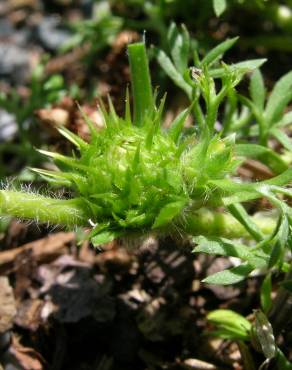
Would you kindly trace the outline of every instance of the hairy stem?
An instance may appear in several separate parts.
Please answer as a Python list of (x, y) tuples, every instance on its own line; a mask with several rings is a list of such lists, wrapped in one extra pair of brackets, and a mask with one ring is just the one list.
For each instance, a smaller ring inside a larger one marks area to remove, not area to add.
[(148, 64), (148, 60), (145, 47), (145, 45), (142, 41), (141, 43), (136, 43), (128, 45), (128, 50), (130, 66), (132, 86), (133, 95), (134, 103), (134, 123), (139, 126), (142, 126), (144, 121), (146, 117), (154, 111), (154, 102), (153, 98), (151, 81)]
[(13, 216), (25, 219), (33, 219), (40, 222), (48, 222), (52, 224), (57, 224), (69, 226), (88, 225), (88, 218), (84, 211), (80, 206), (79, 199), (65, 200), (54, 199), (38, 195), (22, 192), (6, 190), (0, 190), (0, 214)]
[[(238, 222), (234, 217), (229, 214), (210, 210), (202, 208), (194, 213), (188, 214), (186, 217), (185, 223), (183, 226), (186, 232), (192, 235), (196, 235), (200, 234), (214, 236), (219, 236), (232, 239), (233, 238), (238, 238), (242, 237), (250, 239), (250, 235), (241, 223)], [(276, 226), (276, 219), (275, 219), (269, 215), (260, 214), (251, 218), (262, 234), (267, 235), (271, 234), (274, 230)]]
[[(79, 199), (64, 200), (56, 199), (28, 193), (6, 190), (0, 190), (0, 214), (5, 215), (9, 215), (25, 219), (33, 219), (42, 222), (48, 222), (52, 224), (59, 224), (69, 226), (84, 226), (88, 224), (89, 215), (81, 204)], [(234, 217), (228, 214), (203, 208), (186, 216), (179, 226), (192, 235), (201, 235), (219, 236), (229, 238), (237, 238), (241, 237), (250, 238), (250, 234), (246, 230)], [(259, 215), (253, 218), (253, 221), (264, 235), (271, 234), (276, 226), (276, 220), (268, 215)]]

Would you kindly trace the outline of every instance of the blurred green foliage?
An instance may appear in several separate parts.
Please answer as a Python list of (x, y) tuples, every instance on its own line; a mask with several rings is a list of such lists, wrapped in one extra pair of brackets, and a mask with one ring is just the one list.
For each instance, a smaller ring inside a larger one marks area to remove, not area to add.
[[(0, 108), (1, 108), (14, 116), (17, 124), (17, 131), (16, 138), (11, 143), (10, 141), (2, 143), (0, 147), (0, 177), (10, 175), (15, 175), (15, 171), (21, 171), (24, 165), (37, 165), (40, 161), (41, 157), (34, 147), (40, 145), (41, 139), (41, 131), (37, 129), (34, 113), (38, 109), (47, 107), (59, 100), (67, 94), (67, 93), (62, 75), (56, 74), (49, 76), (45, 74), (45, 64), (39, 64), (32, 73), (30, 81), (28, 85), (28, 96), (22, 97), (14, 88), (8, 93), (0, 92)], [(15, 160), (13, 168), (8, 167), (5, 158), (14, 156)]]

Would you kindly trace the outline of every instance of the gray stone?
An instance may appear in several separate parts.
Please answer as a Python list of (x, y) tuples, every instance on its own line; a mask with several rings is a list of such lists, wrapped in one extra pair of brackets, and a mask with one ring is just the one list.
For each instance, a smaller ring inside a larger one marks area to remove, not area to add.
[(30, 69), (30, 56), (28, 51), (18, 46), (8, 43), (4, 42), (0, 42), (0, 77), (8, 77), (13, 82), (20, 84), (24, 82), (28, 76)]
[(11, 141), (16, 136), (18, 129), (15, 117), (13, 114), (11, 114), (4, 110), (0, 109), (0, 143), (3, 142)]
[(61, 27), (60, 21), (58, 17), (50, 16), (44, 18), (42, 22), (38, 25), (37, 30), (37, 36), (39, 40), (44, 48), (50, 51), (54, 51), (58, 50), (61, 46), (71, 38), (71, 33), (67, 30)]

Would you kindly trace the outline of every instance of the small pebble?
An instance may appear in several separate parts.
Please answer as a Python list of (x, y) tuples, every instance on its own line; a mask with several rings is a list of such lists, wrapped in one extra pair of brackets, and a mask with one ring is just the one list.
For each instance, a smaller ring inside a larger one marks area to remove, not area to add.
[(0, 77), (8, 77), (12, 82), (20, 84), (25, 82), (28, 76), (30, 68), (30, 57), (28, 51), (13, 44), (2, 42), (0, 42)]
[(17, 133), (18, 128), (17, 125), (16, 120), (14, 115), (7, 112), (7, 111), (0, 109), (0, 143), (7, 142), (13, 140)]
[(62, 45), (70, 39), (72, 35), (69, 31), (65, 29), (60, 27), (60, 21), (58, 17), (50, 16), (44, 18), (37, 28), (37, 33), (36, 35), (39, 40), (45, 49), (51, 51), (55, 51), (59, 49)]

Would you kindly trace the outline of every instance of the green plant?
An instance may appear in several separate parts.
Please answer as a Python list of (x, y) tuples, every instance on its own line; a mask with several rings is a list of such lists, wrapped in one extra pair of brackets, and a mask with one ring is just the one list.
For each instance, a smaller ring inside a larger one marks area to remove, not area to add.
[(74, 22), (70, 26), (73, 32), (73, 36), (61, 47), (60, 51), (63, 53), (78, 47), (85, 46), (88, 48), (85, 55), (85, 60), (89, 65), (93, 63), (98, 53), (113, 42), (123, 23), (121, 18), (113, 15), (110, 9), (109, 3), (106, 1), (101, 1), (95, 4), (94, 13), (91, 19), (87, 19)]
[(249, 107), (255, 120), (259, 124), (250, 129), (255, 129), (253, 136), (259, 134), (259, 144), (267, 145), (269, 138), (273, 137), (277, 139), (287, 150), (291, 151), (292, 147), (291, 139), (280, 129), (292, 123), (292, 116), (291, 112), (284, 113), (287, 105), (291, 101), (292, 97), (291, 89), (292, 87), (292, 71), (283, 76), (275, 85), (273, 90), (267, 100), (266, 97), (267, 93), (264, 84), (261, 72), (258, 70), (252, 74), (250, 85), (250, 99), (240, 95), (240, 98), (247, 107)]
[[(292, 147), (291, 140), (282, 129), (292, 123), (292, 112), (286, 112), (287, 106), (292, 99), (291, 89), (292, 85), (292, 72), (286, 73), (276, 84), (268, 97), (261, 72), (258, 68), (267, 60), (263, 59), (255, 59), (233, 64), (229, 66), (221, 62), (223, 55), (236, 43), (238, 38), (228, 39), (208, 52), (203, 58), (199, 58), (197, 46), (192, 41), (186, 28), (182, 25), (181, 32), (174, 23), (170, 27), (168, 33), (168, 42), (170, 46), (170, 57), (163, 51), (157, 48), (155, 52), (159, 64), (178, 87), (184, 91), (193, 107), (193, 114), (200, 131), (207, 122), (209, 129), (214, 130), (215, 121), (219, 118), (220, 124), (217, 129), (222, 136), (229, 135), (236, 132), (238, 142), (245, 144), (249, 142), (251, 138), (258, 146), (242, 145), (239, 149), (239, 154), (246, 155), (259, 160), (272, 167), (273, 171), (277, 173), (285, 168), (291, 161), (291, 151)], [(244, 74), (252, 71), (249, 88), (250, 98), (236, 92), (236, 86), (241, 80)], [(272, 137), (278, 140), (288, 152), (282, 157), (268, 148), (269, 141)], [(202, 110), (200, 100), (202, 96), (206, 103), (204, 112)], [(192, 54), (193, 67), (189, 67), (189, 61)], [(190, 79), (190, 68), (193, 72), (194, 79)], [(217, 94), (218, 84), (222, 87)], [(212, 89), (216, 93), (209, 94)], [(221, 112), (217, 110), (221, 104)]]
[[(159, 65), (178, 87), (184, 91), (190, 101), (193, 105), (193, 111), (195, 119), (198, 124), (200, 130), (204, 125), (204, 119), (213, 121), (207, 124), (214, 126), (214, 118), (217, 118), (218, 108), (223, 100), (227, 100), (232, 105), (232, 111), (227, 113), (230, 115), (229, 120), (237, 118), (238, 123), (235, 132), (241, 126), (246, 124), (248, 119), (246, 111), (240, 112), (237, 111), (237, 95), (235, 89), (236, 85), (240, 82), (244, 74), (260, 67), (267, 60), (263, 59), (256, 59), (248, 60), (231, 65), (221, 64), (222, 57), (237, 41), (238, 37), (226, 40), (205, 54), (204, 58), (200, 58), (198, 48), (198, 44), (192, 40), (185, 26), (181, 26), (181, 32), (173, 22), (168, 31), (167, 38), (170, 50), (170, 57), (163, 50), (156, 48), (155, 52)], [(199, 102), (202, 95), (207, 104), (204, 113)], [(192, 62), (193, 80), (190, 76), (190, 67), (189, 62), (192, 58)], [(217, 95), (216, 88), (219, 82), (222, 85)], [(215, 101), (210, 101), (210, 94), (211, 88), (213, 91), (212, 97)]]
[(256, 369), (251, 353), (245, 343), (251, 344), (256, 351), (261, 353), (265, 356), (265, 361), (261, 365), (259, 369), (264, 369), (267, 364), (271, 363), (272, 359), (276, 364), (276, 368), (280, 370), (292, 370), (292, 364), (286, 358), (279, 347), (277, 346), (272, 326), (265, 314), (260, 310), (255, 310), (251, 318), (252, 322), (232, 310), (222, 309), (211, 311), (207, 316), (207, 320), (213, 325), (214, 329), (209, 331), (207, 334), (221, 338), (236, 341), (238, 342), (239, 347), (245, 367), (245, 369), (250, 370)]
[[(225, 65), (215, 66), (216, 61), (236, 40), (228, 40), (207, 54), (193, 72), (192, 79), (187, 73), (187, 51), (183, 46), (188, 37), (186, 31), (181, 38), (173, 27), (175, 41), (172, 56), (175, 67), (174, 74), (181, 68), (179, 83), (184, 86), (192, 99), (192, 105), (176, 117), (168, 130), (162, 127), (162, 118), (165, 96), (157, 107), (156, 98), (153, 94), (144, 42), (129, 45), (128, 52), (130, 62), (134, 108), (132, 116), (127, 92), (124, 118), (117, 115), (110, 99), (108, 111), (100, 102), (100, 109), (106, 127), (99, 133), (84, 114), (92, 135), (89, 143), (64, 128), (59, 131), (76, 146), (77, 152), (70, 157), (53, 152), (39, 150), (43, 154), (52, 158), (60, 170), (54, 171), (33, 169), (55, 186), (62, 186), (68, 189), (68, 198), (58, 199), (11, 189), (0, 190), (0, 213), (27, 219), (64, 225), (70, 228), (78, 226), (91, 227), (89, 237), (94, 245), (99, 245), (110, 241), (117, 237), (138, 238), (148, 234), (179, 236), (191, 239), (195, 246), (194, 252), (239, 258), (240, 265), (205, 278), (204, 282), (223, 285), (237, 283), (245, 279), (253, 270), (260, 269), (266, 273), (261, 295), (263, 310), (267, 313), (271, 306), (271, 274), (288, 272), (288, 276), (282, 285), (289, 288), (291, 269), (291, 237), (292, 211), (286, 199), (291, 197), (292, 170), (273, 149), (257, 144), (237, 142), (237, 138), (230, 128), (228, 137), (216, 132), (216, 122), (223, 100), (231, 94), (238, 96), (235, 87), (247, 72), (257, 68), (262, 61), (249, 61), (229, 66)], [(259, 157), (277, 174), (268, 180), (256, 182), (244, 181), (237, 178), (235, 173), (239, 165), (248, 157)], [(225, 338), (250, 340), (250, 323), (243, 318), (230, 315), (220, 324), (219, 333)], [(286, 83), (279, 82), (267, 103), (268, 117), (281, 119), (286, 101)], [(264, 197), (272, 204), (273, 210), (250, 215), (244, 204)], [(257, 99), (264, 94), (254, 92), (263, 90), (257, 71), (252, 80), (251, 95)], [(196, 130), (185, 130), (184, 123), (191, 112), (196, 114)], [(216, 87), (215, 77), (220, 79), (220, 89)], [(169, 59), (165, 59), (165, 68), (169, 70)], [(208, 318), (215, 323), (214, 314)], [(284, 363), (285, 357), (277, 350)], [(235, 320), (232, 326), (228, 317)]]
[[(39, 165), (41, 157), (35, 150), (33, 146), (40, 145), (40, 142), (35, 140), (40, 135), (32, 135), (36, 126), (34, 118), (34, 113), (37, 109), (48, 106), (53, 103), (61, 99), (66, 93), (63, 77), (58, 74), (47, 76), (45, 72), (45, 64), (41, 63), (36, 67), (32, 73), (29, 85), (28, 84), (29, 96), (25, 98), (21, 97), (15, 89), (8, 93), (0, 92), (0, 107), (15, 116), (18, 129), (16, 142), (12, 142), (2, 143), (0, 149), (0, 159), (8, 154), (16, 156), (20, 162), (25, 162), (25, 165)], [(0, 177), (10, 174), (0, 160)]]
[[(161, 118), (163, 103), (156, 110), (148, 70), (147, 60), (143, 44), (134, 44), (128, 47), (132, 74), (134, 101), (134, 120), (131, 120), (129, 103), (127, 103), (125, 119), (117, 116), (110, 102), (110, 113), (106, 112), (101, 105), (102, 112), (107, 129), (99, 133), (88, 123), (91, 128), (92, 141), (89, 145), (64, 129), (60, 131), (76, 145), (80, 152), (80, 157), (66, 157), (56, 153), (41, 152), (53, 157), (63, 171), (53, 172), (38, 170), (41, 174), (51, 178), (56, 183), (69, 186), (76, 195), (72, 200), (57, 200), (40, 198), (34, 194), (29, 196), (11, 191), (1, 191), (2, 211), (8, 213), (23, 212), (23, 217), (31, 217), (35, 211), (37, 219), (66, 224), (81, 224), (86, 225), (90, 222), (95, 225), (91, 234), (93, 242), (97, 244), (107, 241), (117, 236), (132, 233), (141, 233), (163, 228), (173, 223), (173, 229), (185, 223), (184, 219), (189, 208), (198, 209), (204, 204), (202, 197), (207, 199), (214, 186), (208, 184), (209, 178), (216, 180), (224, 177), (226, 173), (233, 171), (238, 163), (233, 157), (233, 138), (221, 140), (218, 136), (211, 138), (208, 131), (196, 145), (190, 145), (196, 138), (186, 138), (181, 140), (181, 132), (188, 111), (181, 112), (168, 132), (163, 132), (161, 128)], [(206, 172), (201, 175), (199, 161), (205, 161)], [(37, 211), (33, 205), (38, 199), (41, 201)], [(64, 212), (60, 212), (63, 203), (65, 207)], [(211, 198), (217, 199), (216, 192)], [(49, 206), (50, 212), (44, 212)], [(178, 217), (177, 223), (172, 221)], [(67, 204), (71, 211), (66, 210)]]
[[(276, 0), (188, 0), (181, 1), (175, 0), (149, 0), (145, 1), (137, 0), (126, 0), (122, 2), (114, 0), (110, 1), (113, 14), (123, 19), (123, 24), (126, 29), (134, 29), (140, 32), (147, 30), (147, 35), (148, 39), (152, 40), (164, 50), (168, 52), (167, 43), (167, 25), (171, 22), (179, 22), (183, 21), (187, 28), (193, 31), (200, 45), (209, 49), (214, 43), (212, 35), (221, 33), (219, 19), (225, 24), (230, 25), (228, 33), (232, 34), (234, 19), (237, 19), (237, 24), (241, 32), (240, 45), (241, 48), (253, 48), (256, 52), (259, 45), (263, 46), (266, 50), (273, 50), (291, 51), (290, 37), (292, 28), (292, 23), (291, 0), (283, 0), (280, 2)], [(219, 30), (215, 33), (212, 24)], [(252, 22), (245, 22), (251, 18)], [(241, 17), (237, 18), (240, 11)], [(269, 24), (269, 30), (267, 30), (267, 24)]]
[[(247, 70), (241, 66), (220, 68), (222, 86), (220, 92), (216, 92), (210, 71), (206, 68), (194, 76), (197, 87), (205, 102), (206, 112), (202, 117), (199, 135), (185, 135), (183, 127), (189, 110), (183, 111), (174, 121), (169, 130), (162, 129), (161, 123), (164, 98), (159, 106), (155, 107), (144, 44), (129, 45), (129, 52), (134, 100), (134, 115), (132, 121), (128, 97), (125, 118), (118, 117), (109, 99), (109, 113), (101, 106), (106, 128), (99, 134), (88, 121), (91, 132), (91, 140), (89, 144), (65, 129), (60, 130), (80, 151), (72, 157), (44, 151), (39, 152), (53, 158), (61, 171), (35, 170), (55, 184), (68, 187), (72, 195), (71, 199), (52, 199), (38, 195), (6, 190), (0, 192), (2, 213), (67, 225), (93, 225), (90, 237), (96, 246), (118, 236), (139, 235), (151, 232), (193, 234), (198, 235), (194, 240), (198, 245), (195, 251), (240, 257), (242, 265), (207, 278), (207, 282), (228, 284), (240, 281), (256, 268), (271, 268), (276, 265), (281, 269), (287, 269), (285, 262), (286, 244), (290, 234), (291, 208), (283, 201), (282, 196), (291, 196), (291, 191), (283, 186), (292, 180), (292, 170), (280, 167), (276, 160), (279, 175), (267, 181), (253, 183), (234, 181), (231, 176), (244, 158), (241, 144), (237, 145), (234, 134), (222, 139), (214, 130), (219, 105), (229, 89), (233, 89)], [(250, 217), (240, 203), (250, 201), (265, 196), (278, 210), (278, 215), (271, 217), (264, 216)], [(233, 238), (241, 236), (256, 241), (252, 248), (222, 237)], [(220, 206), (227, 210), (226, 214), (215, 211)], [(247, 144), (249, 150), (253, 152), (253, 144)]]

